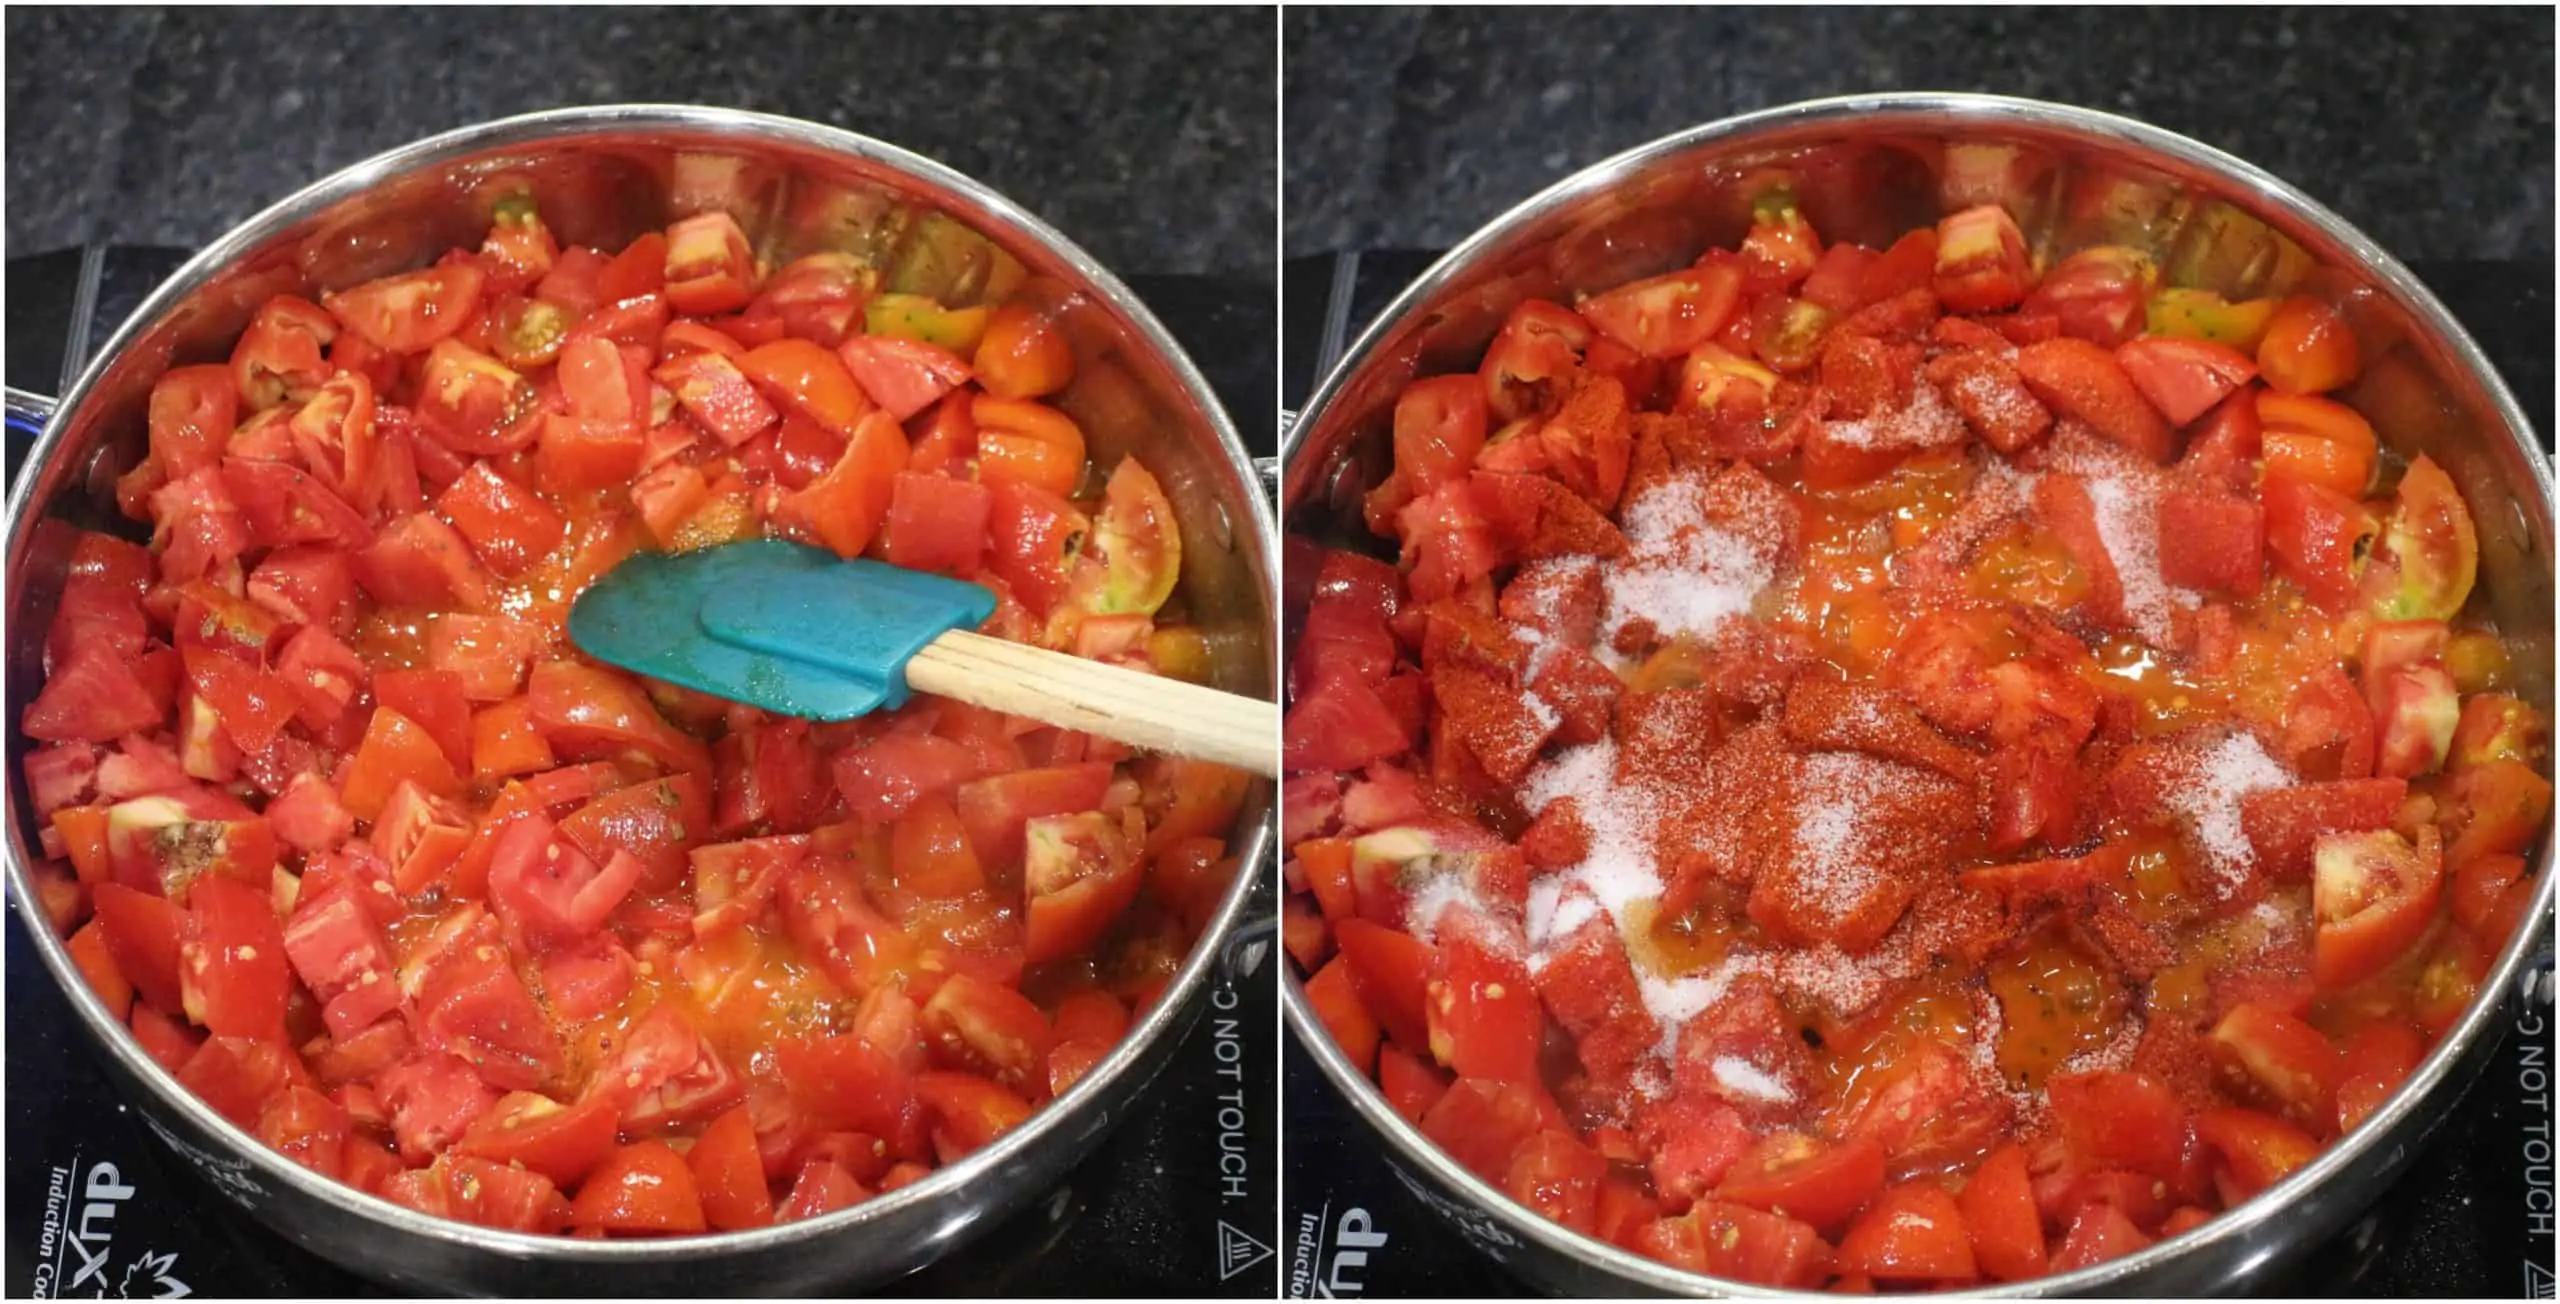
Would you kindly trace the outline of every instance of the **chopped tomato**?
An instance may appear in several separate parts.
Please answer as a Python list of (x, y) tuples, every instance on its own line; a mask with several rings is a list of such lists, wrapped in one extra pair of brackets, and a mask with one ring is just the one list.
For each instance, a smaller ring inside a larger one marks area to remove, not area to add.
[(1034, 402), (983, 397), (972, 403), (971, 416), (977, 428), (980, 480), (992, 484), (1013, 480), (1063, 497), (1075, 493), (1085, 462), (1086, 446), (1081, 428), (1061, 411)]
[[(834, 435), (853, 437), (858, 424), (875, 405), (839, 357), (820, 346), (804, 340), (786, 338), (751, 350), (736, 361), (737, 368), (758, 387), (805, 414)], [(892, 413), (892, 419), (903, 419), (904, 414)]]
[(1787, 1215), (1820, 1231), (1842, 1227), (1884, 1190), (1883, 1151), (1871, 1138), (1830, 1145), (1795, 1133), (1781, 1133), (1763, 1140), (1729, 1170), (1715, 1192), (1716, 1200)]
[(2278, 303), (2258, 347), (2258, 366), (2274, 389), (2287, 394), (2319, 394), (2340, 388), (2360, 374), (2363, 360), (2356, 339), (2338, 310), (2322, 301), (2305, 296), (2295, 296)]
[(501, 1097), (492, 1108), (476, 1117), (454, 1144), (454, 1153), (515, 1166), (538, 1173), (562, 1188), (574, 1188), (603, 1162), (615, 1148), (616, 1114), (607, 1095), (593, 1094), (574, 1104), (564, 1104), (538, 1092), (520, 1091)]
[(721, 210), (682, 219), (667, 229), (663, 289), (672, 307), (679, 313), (709, 315), (741, 309), (752, 299), (755, 286), (755, 259), (748, 239), (736, 220)]
[(867, 335), (845, 339), (837, 355), (864, 395), (898, 421), (905, 421), (973, 379), (972, 368), (948, 350), (920, 341), (889, 336)]
[(2137, 389), (2173, 426), (2187, 427), (2254, 379), (2257, 365), (2236, 349), (2207, 341), (2146, 336), (2123, 343), (2114, 357)]
[(2265, 474), (2269, 479), (2281, 477), (2327, 488), (2349, 497), (2361, 497), (2370, 485), (2378, 465), (2378, 443), (2372, 427), (2352, 409), (2331, 400), (2270, 390), (2259, 394), (2256, 401)]
[(1955, 1196), (1930, 1181), (1917, 1181), (1888, 1188), (1855, 1220), (1841, 1239), (1835, 1265), (1842, 1271), (1862, 1271), (1880, 1280), (1931, 1282), (1963, 1282), (1978, 1274), (1967, 1222)]
[(2304, 1132), (2280, 1120), (2250, 1110), (2231, 1108), (2210, 1108), (2200, 1113), (2194, 1122), (2198, 1136), (2222, 1156), (2222, 1172), (2228, 1175), (2237, 1198), (2245, 1199), (2276, 1183), (2314, 1156), (2319, 1144)]
[(1447, 480), (1466, 474), (1485, 439), (1488, 406), (1478, 377), (1461, 375), (1435, 378), (1408, 386), (1397, 401), (1394, 425), (1395, 464), (1398, 474), (1419, 493), (1426, 493)]
[(2263, 487), (2268, 549), (2277, 573), (2294, 582), (2324, 611), (2339, 612), (2353, 599), (2371, 545), (2379, 530), (2377, 521), (2359, 503), (2331, 488), (2287, 476), (2268, 477)]
[(1549, 411), (1558, 403), (1593, 333), (1588, 321), (1567, 309), (1533, 298), (1516, 307), (1488, 350), (1478, 372), (1491, 415), (1506, 422)]
[(1983, 1274), (1996, 1280), (2019, 1281), (2043, 1275), (2047, 1268), (2047, 1246), (2029, 1179), (2027, 1155), (2013, 1142), (1990, 1154), (1967, 1180), (1955, 1197), (1971, 1242), (1975, 1262)]
[(694, 1234), (708, 1229), (700, 1194), (684, 1157), (662, 1141), (646, 1141), (613, 1151), (580, 1185), (568, 1217), (572, 1226), (622, 1234)]
[(883, 557), (892, 565), (969, 579), (979, 573), (996, 496), (987, 486), (946, 476), (903, 471), (896, 474), (880, 536)]
[(2476, 581), (2479, 544), (2471, 516), (2449, 476), (2423, 453), (2408, 466), (2395, 493), (2395, 502), (2380, 544), (2396, 583), (2383, 594), (2375, 610), (2382, 619), (2448, 619), (2462, 608)]
[[(292, 295), (278, 295), (262, 305), (231, 354), (230, 369), (236, 395), (252, 411), (274, 407), (288, 399), (306, 399), (326, 381), (334, 368), (323, 352), (339, 334), (338, 322), (318, 305)], [(163, 456), (164, 465), (179, 466)], [(154, 454), (161, 452), (155, 440)]]
[(750, 383), (735, 361), (717, 352), (697, 351), (661, 363), (651, 375), (670, 390), (687, 413), (733, 449), (775, 425), (781, 417)]
[(323, 305), (344, 327), (376, 348), (396, 354), (421, 353), (465, 326), (480, 295), (485, 274), (476, 263), (465, 261), (375, 280), (340, 293), (323, 295)]
[(1582, 302), (1580, 312), (1602, 333), (1646, 357), (1678, 356), (1715, 337), (1730, 321), (1739, 303), (1742, 275), (1739, 262), (1690, 268), (1615, 288)]
[(2014, 306), (2026, 295), (2033, 279), (2024, 236), (2007, 210), (1997, 205), (1983, 205), (1946, 216), (1939, 221), (1931, 286), (1938, 300), (1951, 311), (1973, 313), (1997, 311)]
[(1044, 618), (1066, 596), (1074, 566), (1092, 529), (1092, 520), (1058, 494), (1038, 485), (1014, 480), (989, 481), (990, 498), (988, 566), (1036, 618)]
[(907, 464), (910, 453), (902, 430), (884, 414), (875, 412), (864, 417), (833, 467), (790, 498), (791, 508), (809, 522), (820, 537), (842, 557), (855, 557), (868, 548), (889, 513), (897, 480)]
[(1072, 346), (1054, 316), (1018, 299), (999, 306), (989, 318), (986, 329), (975, 350), (973, 371), (987, 392), (1005, 398), (1035, 398), (1064, 389), (1074, 374), (1075, 358)]

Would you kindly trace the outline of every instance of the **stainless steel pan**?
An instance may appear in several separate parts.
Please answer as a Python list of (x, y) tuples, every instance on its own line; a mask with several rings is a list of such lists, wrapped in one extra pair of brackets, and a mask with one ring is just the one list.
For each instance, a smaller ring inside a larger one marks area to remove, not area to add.
[(1184, 592), (1209, 641), (1218, 686), (1269, 695), (1278, 592), (1272, 515), (1264, 486), (1210, 388), (1159, 323), (1121, 282), (1063, 236), (1002, 196), (936, 163), (857, 134), (790, 119), (704, 108), (642, 105), (571, 109), (507, 119), (431, 137), (344, 170), (256, 215), (185, 264), (126, 322), (63, 398), (10, 495), (7, 527), (9, 882), (25, 925), (128, 1095), (159, 1133), (231, 1199), (301, 1245), (364, 1274), (413, 1289), (510, 1295), (765, 1294), (860, 1288), (913, 1270), (1051, 1189), (1146, 1089), (1193, 1023), (1259, 886), (1269, 843), (1268, 793), (1250, 801), (1230, 841), (1241, 863), (1235, 884), (1162, 999), (1079, 1084), (1000, 1141), (917, 1184), (821, 1218), (747, 1233), (656, 1241), (587, 1241), (500, 1232), (425, 1216), (315, 1175), (268, 1149), (191, 1095), (147, 1057), (90, 991), (47, 922), (29, 874), (40, 860), (18, 770), (28, 745), (14, 723), (39, 686), (42, 644), (75, 526), (116, 529), (112, 478), (142, 456), (148, 388), (167, 367), (223, 358), (255, 309), (276, 292), (310, 295), (426, 264), (449, 247), (478, 244), (497, 198), (529, 188), (562, 241), (612, 249), (710, 201), (731, 209), (765, 252), (786, 256), (938, 211), (986, 235), (1028, 268), (1034, 288), (1059, 302), (1081, 362), (1075, 384), (1056, 400), (1082, 422), (1097, 457), (1140, 453), (1174, 499), (1184, 532)]
[[(2103, 242), (2149, 243), (2178, 282), (2244, 294), (2300, 282), (2346, 305), (2371, 366), (2345, 397), (2400, 451), (2430, 453), (2461, 487), (2481, 531), (2481, 586), (2515, 649), (2522, 694), (2547, 714), (2552, 708), (2553, 491), (2549, 465), (2506, 387), (2459, 325), (2409, 271), (2334, 214), (2252, 165), (2172, 133), (2108, 114), (2025, 100), (1956, 94), (1891, 94), (1806, 102), (1690, 128), (1594, 165), (1514, 207), (1460, 244), (1397, 298), (1330, 372), (1289, 431), (1283, 451), (1283, 528), (1332, 543), (1361, 540), (1359, 497), (1390, 468), (1388, 431), (1394, 398), (1411, 378), (1472, 367), (1511, 308), (1525, 297), (1565, 297), (1687, 264), (1709, 247), (1732, 247), (1747, 228), (1755, 177), (1772, 167), (1792, 174), (1808, 216), (1824, 237), (1882, 246), (1900, 233), (1977, 202), (2007, 201), (2038, 245), (2054, 255)], [(2551, 932), (2552, 876), (2543, 871), (2534, 906), (2483, 985), (2482, 997), (2373, 1119), (2277, 1186), (2199, 1228), (2119, 1260), (2006, 1288), (1999, 1293), (2191, 1295), (2237, 1291), (2341, 1228), (2397, 1174), (2468, 1086), (2496, 1041), (2491, 1025)], [(1284, 990), (1286, 1019), (1336, 1088), (1383, 1139), (1405, 1183), (1486, 1253), (1539, 1286), (1567, 1294), (1784, 1294), (1689, 1273), (1574, 1233), (1515, 1204), (1426, 1141), (1338, 1051), (1292, 976)], [(2548, 836), (2534, 863), (2547, 872)]]

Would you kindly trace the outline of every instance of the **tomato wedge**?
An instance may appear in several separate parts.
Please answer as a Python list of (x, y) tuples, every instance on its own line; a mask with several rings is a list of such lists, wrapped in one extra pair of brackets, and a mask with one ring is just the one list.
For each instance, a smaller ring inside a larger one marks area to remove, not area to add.
[(464, 261), (379, 279), (339, 293), (323, 295), (322, 304), (347, 329), (374, 347), (393, 354), (420, 353), (452, 335), (466, 324), (483, 288), (484, 273), (476, 263)]

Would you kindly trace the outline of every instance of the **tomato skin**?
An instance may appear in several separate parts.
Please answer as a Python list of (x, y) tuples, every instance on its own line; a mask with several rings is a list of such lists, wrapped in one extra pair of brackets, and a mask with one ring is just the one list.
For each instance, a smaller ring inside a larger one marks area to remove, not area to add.
[(482, 560), (495, 574), (511, 577), (523, 573), (556, 549), (567, 536), (567, 520), (530, 492), (499, 474), (485, 462), (477, 462), (436, 500), (436, 510), (465, 537)]
[(2123, 1168), (2164, 1180), (2175, 1180), (2183, 1161), (2182, 1110), (2167, 1086), (2144, 1074), (2123, 1070), (2056, 1075), (2045, 1086), (2062, 1137), (2081, 1163), (2091, 1170)]
[(1646, 357), (1668, 357), (1683, 354), (1718, 335), (1732, 319), (1739, 303), (1742, 275), (1738, 261), (1685, 269), (1623, 285), (1586, 299), (1579, 306), (1581, 314), (1603, 334)]
[(2242, 1198), (2255, 1195), (2310, 1160), (2320, 1148), (2318, 1142), (2292, 1125), (2258, 1112), (2234, 1108), (2210, 1108), (2198, 1114), (2194, 1123), (2199, 1136), (2221, 1156), (2223, 1167)]
[(2209, 494), (2173, 489), (2160, 494), (2158, 512), (2161, 577), (2183, 587), (2221, 590), (2245, 598), (2254, 598), (2264, 585), (2266, 516), (2260, 504), (2240, 495)]
[(2153, 275), (2146, 256), (2120, 245), (2100, 245), (2078, 251), (2051, 268), (2021, 306), (2020, 317), (2041, 317), (2063, 337), (2080, 339), (2107, 349), (2119, 347), (2145, 330), (2147, 300)]
[(1394, 423), (1395, 464), (1399, 474), (1421, 494), (1467, 471), (1484, 443), (1488, 409), (1480, 378), (1470, 375), (1452, 375), (1416, 382), (1405, 389), (1397, 401)]
[(2341, 1052), (2340, 1076), (2336, 1090), (2338, 1116), (2334, 1125), (2341, 1135), (2354, 1130), (2389, 1098), (2425, 1058), (2430, 1046), (2426, 1037), (2405, 1022), (2389, 1020), (2366, 1025), (2348, 1038)]
[(1977, 1266), (1985, 1276), (2004, 1281), (2026, 1280), (2043, 1275), (2047, 1269), (2047, 1247), (2030, 1184), (2026, 1152), (2013, 1142), (1996, 1149), (1968, 1178), (1955, 1197), (1969, 1235)]
[(184, 1008), (180, 979), (182, 936), (187, 925), (182, 911), (165, 897), (149, 895), (121, 883), (105, 882), (93, 885), (92, 900), (101, 940), (119, 972), (146, 1003), (164, 1014), (175, 1014)]
[(454, 1153), (522, 1167), (545, 1177), (562, 1188), (574, 1188), (615, 1149), (615, 1114), (607, 1097), (594, 1094), (574, 1104), (564, 1104), (540, 1093), (520, 1091), (508, 1094), (470, 1124), (454, 1144)]
[(480, 295), (485, 274), (475, 262), (458, 262), (372, 281), (342, 292), (323, 296), (322, 304), (346, 329), (375, 348), (398, 355), (422, 352), (464, 327)]
[(285, 1010), (291, 987), (284, 937), (265, 890), (217, 874), (198, 878), (190, 890), (179, 974), (183, 1006), (190, 1016), (215, 1035), (283, 1043)]
[(2007, 210), (1997, 205), (1984, 205), (1944, 216), (1937, 225), (1931, 286), (1937, 298), (1950, 311), (1966, 313), (1994, 312), (2015, 306), (2027, 294), (2032, 278), (2024, 237)]
[(2176, 433), (2144, 396), (2111, 352), (2086, 341), (2067, 336), (2020, 349), (2015, 361), (2020, 377), (2035, 396), (2058, 414), (2072, 416), (2096, 428), (2105, 437), (2156, 463), (2169, 463), (2176, 450)]
[(2379, 466), (2378, 441), (2369, 423), (2351, 408), (2326, 399), (2271, 390), (2258, 393), (2256, 401), (2265, 474), (2318, 485), (2352, 498), (2364, 495)]
[(995, 501), (994, 492), (984, 485), (945, 476), (903, 470), (896, 473), (880, 539), (884, 558), (892, 565), (964, 578), (974, 577), (979, 571)]
[(2530, 900), (2534, 880), (2521, 856), (2492, 853), (2475, 858), (2456, 870), (2448, 890), (2449, 912), (2455, 923), (2496, 947), (2514, 933)]
[(988, 569), (1003, 580), (1034, 618), (1043, 619), (1066, 597), (1075, 560), (1092, 528), (1091, 520), (1059, 494), (1040, 485), (1016, 480), (990, 481)]
[(864, 335), (846, 339), (838, 349), (838, 357), (868, 399), (902, 423), (970, 381), (974, 374), (967, 364), (947, 350), (919, 341), (892, 337)]
[(1075, 373), (1075, 355), (1065, 333), (1051, 316), (1017, 300), (997, 306), (975, 351), (973, 371), (986, 392), (1005, 398), (1035, 398), (1064, 389)]
[(1855, 1221), (1841, 1239), (1835, 1265), (1842, 1271), (1863, 1271), (1879, 1279), (1954, 1282), (1971, 1280), (1978, 1274), (1966, 1220), (1955, 1196), (1931, 1182), (1919, 1181), (1888, 1188)]
[(2125, 342), (2115, 352), (2116, 360), (2143, 396), (2174, 426), (2187, 427), (2256, 378), (2257, 364), (2238, 350), (2212, 342), (2148, 336)]
[(2272, 388), (2285, 394), (2316, 394), (2338, 389), (2354, 379), (2363, 369), (2358, 342), (2337, 309), (2319, 300), (2295, 295), (2278, 304), (2257, 349), (2257, 363)]
[[(859, 423), (876, 406), (837, 355), (809, 341), (787, 338), (754, 348), (735, 361), (737, 368), (760, 388), (806, 414), (829, 432), (851, 439)], [(891, 413), (892, 420), (903, 420), (906, 414)]]
[(49, 741), (83, 741), (104, 743), (154, 725), (162, 717), (162, 708), (126, 658), (104, 643), (77, 648), (68, 661), (58, 664), (21, 717), (20, 727), (29, 737)]
[[(2417, 942), (2435, 917), (2443, 883), (2443, 860), (2436, 828), (2423, 827), (2414, 851), (2393, 832), (2328, 833), (2314, 847), (2313, 911), (2317, 926), (2313, 943), (2313, 979), (2324, 991), (2342, 989), (2389, 966)], [(2317, 1102), (2289, 1098), (2288, 1116), (2318, 1128), (2330, 1112), (2325, 1098)]]
[(2094, 1201), (2080, 1208), (2051, 1260), (2051, 1270), (2057, 1273), (2071, 1271), (2130, 1254), (2151, 1244), (2153, 1239), (2144, 1233), (2113, 1204), (2105, 1201)]
[(896, 1135), (918, 1083), (889, 1054), (858, 1035), (783, 1040), (775, 1046), (775, 1064), (788, 1087), (792, 1107), (813, 1131), (858, 1131), (881, 1137)]
[(1080, 428), (1062, 412), (1038, 403), (982, 397), (972, 402), (971, 416), (978, 429), (979, 477), (986, 484), (1014, 481), (1041, 488), (1062, 498), (1074, 493), (1086, 467), (1086, 445)]
[(663, 275), (666, 296), (675, 311), (691, 315), (710, 315), (744, 308), (754, 296), (754, 259), (750, 243), (735, 219), (722, 210), (685, 218), (668, 227)]
[(581, 1183), (568, 1215), (571, 1226), (628, 1234), (696, 1234), (708, 1229), (701, 1197), (685, 1159), (663, 1141), (646, 1141), (616, 1149)]
[(1716, 1200), (1788, 1215), (1820, 1231), (1844, 1226), (1884, 1189), (1884, 1160), (1881, 1148), (1871, 1139), (1858, 1139), (1831, 1147), (1794, 1134), (1781, 1134), (1764, 1141), (1731, 1169), (1714, 1192)]
[(864, 417), (853, 431), (842, 456), (827, 473), (793, 496), (790, 503), (812, 523), (822, 540), (841, 557), (857, 557), (867, 549), (889, 515), (898, 477), (905, 472), (910, 452), (903, 431), (886, 413), (874, 412)]
[(176, 1073), (177, 1080), (225, 1117), (247, 1129), (254, 1129), (269, 1101), (308, 1077), (300, 1062), (281, 1041), (219, 1034), (206, 1037)]
[(2553, 794), (2552, 785), (2530, 766), (2518, 761), (2502, 759), (2471, 767), (2447, 781), (2441, 793), (2446, 808), (2441, 822), (2448, 840), (2444, 860), (2453, 865), (2467, 865), (2481, 856), (2523, 852), (2541, 829), (2547, 827)]
[(1342, 1053), (1363, 1075), (1374, 1075), (1382, 1030), (1358, 992), (1349, 964), (1339, 955), (1304, 982), (1305, 995)]
[(757, 1144), (753, 1121), (745, 1105), (728, 1110), (703, 1131), (686, 1157), (695, 1179), (707, 1226), (712, 1230), (735, 1231), (770, 1225), (776, 1218)]
[(647, 754), (669, 773), (710, 773), (712, 766), (708, 749), (661, 718), (642, 690), (618, 673), (569, 662), (553, 661), (534, 667), (527, 681), (534, 721), (555, 749), (572, 758), (608, 754), (627, 748)]
[(2364, 506), (2330, 488), (2288, 476), (2277, 476), (2266, 479), (2261, 493), (2265, 509), (2268, 551), (2277, 573), (2295, 582), (2324, 612), (2337, 613), (2354, 600), (2363, 554), (2380, 527)]
[(461, 796), (464, 786), (445, 746), (427, 730), (398, 711), (385, 707), (376, 709), (342, 782), (341, 802), (360, 819), (373, 820), (401, 781), (413, 782), (433, 795), (449, 798)]

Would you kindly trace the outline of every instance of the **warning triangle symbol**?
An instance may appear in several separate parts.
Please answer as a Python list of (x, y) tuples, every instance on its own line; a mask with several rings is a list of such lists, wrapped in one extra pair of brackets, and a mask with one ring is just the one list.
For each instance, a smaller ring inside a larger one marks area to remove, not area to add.
[(2554, 1299), (2555, 1275), (2552, 1265), (2528, 1258), (2525, 1262), (2525, 1294), (2526, 1298)]
[(1272, 1248), (1221, 1219), (1218, 1224), (1220, 1281), (1228, 1280), (1275, 1254)]

